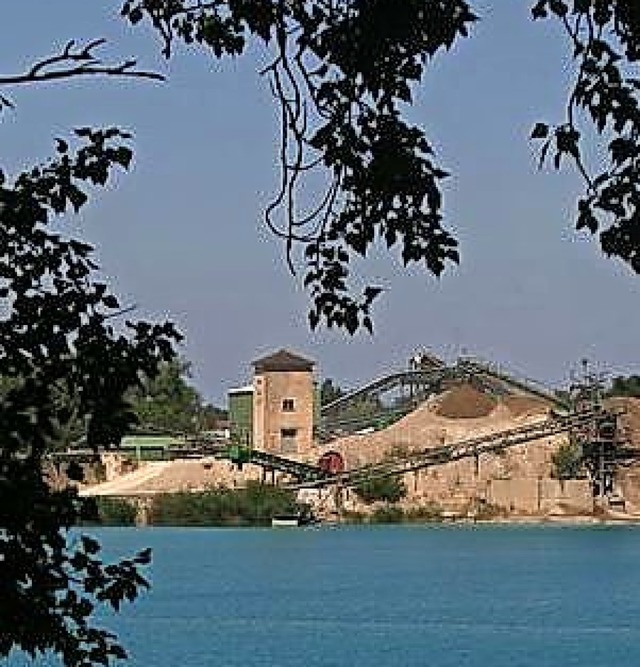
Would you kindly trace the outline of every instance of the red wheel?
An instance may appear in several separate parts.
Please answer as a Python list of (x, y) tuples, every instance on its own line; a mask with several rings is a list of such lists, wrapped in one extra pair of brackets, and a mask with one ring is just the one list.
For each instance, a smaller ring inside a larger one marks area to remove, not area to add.
[(345, 463), (341, 453), (334, 451), (328, 451), (321, 456), (318, 462), (318, 467), (325, 472), (334, 475), (344, 472), (345, 468)]

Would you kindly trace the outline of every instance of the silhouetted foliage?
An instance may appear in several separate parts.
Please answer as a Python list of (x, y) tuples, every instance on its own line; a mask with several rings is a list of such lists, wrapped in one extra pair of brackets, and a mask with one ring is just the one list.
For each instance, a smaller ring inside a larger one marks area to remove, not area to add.
[[(553, 17), (562, 24), (571, 45), (575, 67), (575, 80), (569, 94), (564, 121), (551, 129), (546, 123), (537, 123), (531, 137), (543, 141), (540, 161), (542, 165), (551, 149), (555, 168), (559, 168), (563, 157), (573, 162), (586, 184), (586, 194), (579, 200), (576, 228), (599, 234), (601, 246), (605, 254), (621, 258), (631, 266), (636, 273), (640, 273), (640, 81), (638, 66), (640, 59), (640, 4), (635, 0), (540, 0), (533, 6), (533, 16), (537, 19)], [(585, 135), (594, 130), (602, 139), (604, 153), (593, 160), (594, 167), (590, 169), (585, 154)]]
[(91, 246), (51, 227), (56, 217), (82, 208), (87, 200), (86, 186), (104, 186), (115, 167), (128, 167), (132, 154), (126, 143), (128, 136), (115, 129), (101, 130), (79, 129), (73, 142), (57, 139), (56, 157), (13, 178), (0, 177), (0, 336), (0, 375), (3, 379), (3, 394), (0, 406), (0, 657), (15, 647), (32, 655), (53, 650), (68, 666), (102, 664), (126, 654), (113, 634), (92, 624), (93, 609), (105, 604), (118, 610), (124, 600), (133, 600), (147, 584), (138, 569), (150, 560), (146, 551), (118, 563), (103, 564), (98, 542), (87, 536), (69, 532), (74, 525), (95, 515), (95, 505), (78, 497), (73, 489), (55, 491), (44, 482), (43, 463), (48, 450), (60, 443), (60, 430), (72, 419), (83, 424), (89, 445), (117, 443), (134, 418), (124, 398), (126, 391), (137, 384), (140, 372), (152, 378), (161, 362), (171, 359), (177, 334), (170, 324), (154, 325), (143, 322), (126, 322), (115, 328), (112, 322), (119, 312), (119, 301), (96, 276), (97, 267)]
[[(93, 275), (97, 267), (89, 245), (50, 228), (53, 217), (83, 208), (88, 196), (82, 184), (104, 186), (114, 166), (128, 167), (132, 154), (119, 130), (77, 130), (78, 150), (59, 138), (56, 158), (13, 179), (0, 172), (0, 376), (4, 381), (0, 418), (0, 656), (16, 647), (32, 654), (48, 650), (58, 653), (67, 665), (92, 665), (124, 654), (112, 635), (91, 625), (93, 607), (134, 598), (145, 583), (137, 570), (149, 554), (106, 566), (99, 559), (99, 545), (88, 536), (69, 542), (69, 531), (91, 508), (71, 490), (53, 492), (42, 479), (42, 461), (48, 449), (71, 438), (68, 426), (80, 424), (90, 445), (116, 443), (135, 418), (124, 396), (144, 376), (153, 378), (161, 361), (170, 361), (176, 333), (170, 325), (131, 323), (114, 328), (113, 319), (120, 312), (117, 298)], [(389, 248), (399, 247), (404, 265), (417, 263), (436, 276), (458, 259), (457, 242), (443, 224), (441, 182), (447, 173), (434, 161), (433, 149), (422, 128), (406, 122), (403, 113), (434, 55), (467, 34), (476, 17), (465, 0), (216, 0), (193, 3), (188, 0), (126, 0), (120, 13), (134, 25), (147, 18), (162, 38), (164, 55), (170, 57), (175, 41), (202, 46), (217, 59), (243, 54), (252, 41), (263, 44), (272, 57), (265, 70), (281, 113), (281, 185), (266, 213), (266, 223), (284, 240), (290, 267), (295, 269), (294, 247), (303, 246), (304, 281), (311, 294), (310, 324), (336, 326), (349, 332), (372, 327), (370, 309), (381, 288), (370, 284), (359, 292), (350, 261), (366, 254), (378, 240)], [(541, 143), (540, 165), (550, 156), (558, 169), (566, 157), (585, 179), (586, 191), (578, 205), (577, 228), (600, 234), (602, 250), (640, 270), (640, 126), (638, 61), (640, 57), (640, 4), (635, 0), (539, 0), (533, 4), (533, 17), (560, 20), (568, 36), (577, 70), (564, 121), (554, 126), (538, 122), (531, 135)], [(103, 39), (78, 45), (70, 41), (60, 52), (32, 64), (23, 73), (0, 76), (0, 88), (93, 75), (163, 78), (157, 74), (138, 70), (134, 61), (106, 64), (97, 55)], [(301, 210), (295, 194), (318, 171), (326, 178), (327, 188), (312, 210)], [(595, 159), (596, 174), (588, 166), (583, 144), (590, 124), (607, 152)], [(13, 102), (0, 91), (0, 110)]]
[[(305, 280), (313, 301), (308, 320), (314, 329), (321, 321), (353, 333), (361, 326), (371, 330), (370, 308), (381, 287), (367, 286), (358, 296), (351, 270), (353, 256), (365, 256), (376, 240), (391, 248), (399, 244), (404, 265), (417, 263), (439, 276), (449, 263), (458, 261), (457, 241), (443, 225), (440, 181), (448, 174), (434, 162), (433, 149), (422, 128), (407, 123), (402, 113), (413, 98), (413, 85), (421, 80), (437, 52), (450, 49), (459, 37), (466, 36), (479, 13), (465, 0), (268, 0), (221, 0), (193, 3), (189, 0), (125, 0), (121, 14), (134, 25), (148, 19), (160, 36), (164, 55), (170, 58), (175, 41), (201, 46), (216, 58), (242, 55), (253, 41), (263, 45), (271, 62), (261, 71), (267, 77), (281, 114), (281, 185), (265, 216), (271, 231), (285, 240), (290, 269), (294, 272), (293, 245), (304, 246)], [(532, 131), (532, 139), (542, 140), (540, 166), (551, 152), (556, 169), (566, 157), (585, 179), (586, 193), (579, 201), (576, 228), (599, 232), (603, 252), (626, 260), (635, 271), (640, 273), (640, 124), (638, 60), (640, 56), (640, 7), (636, 0), (531, 0), (533, 19), (556, 18), (567, 33), (577, 76), (570, 90), (565, 120), (554, 127), (540, 121)], [(594, 162), (599, 173), (591, 174), (583, 150), (585, 127), (589, 122), (606, 146), (607, 155)], [(300, 211), (295, 194), (319, 171), (327, 184), (315, 207)]]
[[(439, 182), (447, 173), (434, 162), (432, 148), (422, 129), (405, 121), (402, 108), (413, 100), (411, 84), (420, 80), (428, 61), (441, 49), (450, 49), (457, 37), (466, 35), (475, 17), (465, 1), (436, 2), (429, 0), (382, 0), (355, 2), (348, 0), (239, 1), (221, 0), (194, 4), (188, 0), (126, 0), (121, 13), (134, 25), (147, 18), (162, 38), (164, 56), (169, 57), (176, 41), (202, 46), (216, 58), (242, 55), (253, 40), (265, 46), (271, 59), (265, 70), (281, 114), (281, 187), (266, 212), (266, 221), (271, 230), (285, 241), (290, 268), (294, 271), (293, 244), (304, 245), (305, 283), (312, 296), (309, 322), (314, 329), (321, 321), (353, 333), (361, 326), (371, 330), (370, 306), (382, 289), (367, 285), (359, 295), (351, 278), (350, 261), (354, 255), (364, 256), (378, 238), (389, 248), (399, 245), (404, 264), (421, 263), (431, 274), (440, 275), (448, 263), (458, 261), (456, 241), (443, 226)], [(309, 177), (316, 179), (319, 171), (327, 186), (309, 210), (301, 210), (295, 195)]]

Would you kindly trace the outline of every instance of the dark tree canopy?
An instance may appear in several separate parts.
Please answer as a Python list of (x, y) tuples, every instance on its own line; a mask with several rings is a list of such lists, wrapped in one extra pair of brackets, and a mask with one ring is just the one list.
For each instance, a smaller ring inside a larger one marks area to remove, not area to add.
[[(569, 40), (576, 72), (574, 85), (569, 92), (565, 120), (552, 128), (541, 122), (534, 129), (532, 137), (542, 140), (541, 164), (552, 149), (554, 166), (559, 168), (564, 157), (573, 163), (585, 181), (585, 195), (579, 199), (576, 227), (598, 235), (605, 255), (621, 258), (640, 274), (640, 67), (640, 3), (634, 0), (538, 0), (533, 9), (533, 16), (538, 19), (552, 17), (561, 22)], [(586, 158), (585, 135), (595, 132), (599, 135), (602, 154), (591, 168)]]
[[(71, 529), (85, 519), (95, 517), (95, 504), (78, 496), (76, 489), (54, 490), (45, 475), (48, 453), (80, 437), (93, 447), (115, 444), (136, 420), (125, 395), (145, 377), (154, 378), (162, 364), (171, 361), (179, 336), (172, 325), (125, 321), (117, 298), (97, 276), (98, 265), (91, 246), (69, 232), (63, 217), (83, 209), (91, 191), (107, 185), (115, 169), (128, 169), (132, 156), (128, 135), (115, 128), (100, 130), (81, 127), (70, 140), (56, 139), (54, 158), (12, 177), (0, 168), (0, 659), (16, 648), (33, 656), (52, 651), (69, 667), (104, 664), (127, 655), (114, 634), (96, 625), (93, 610), (106, 604), (117, 610), (124, 601), (132, 601), (147, 584), (139, 569), (151, 559), (147, 550), (119, 562), (103, 563), (98, 541)], [(91, 76), (161, 78), (156, 74), (138, 70), (133, 60), (112, 65), (101, 61), (96, 52), (104, 40), (97, 40), (79, 46), (70, 41), (61, 52), (38, 61), (21, 74), (0, 75), (0, 108), (14, 105), (4, 91), (8, 87)]]
[[(437, 276), (458, 257), (455, 240), (443, 225), (439, 181), (447, 175), (434, 161), (433, 150), (422, 129), (405, 121), (402, 111), (412, 100), (412, 84), (420, 80), (426, 65), (439, 49), (449, 48), (458, 36), (466, 35), (475, 17), (464, 1), (433, 2), (425, 0), (326, 1), (320, 0), (219, 1), (196, 3), (180, 0), (134, 0), (125, 2), (121, 13), (134, 24), (148, 18), (161, 36), (165, 56), (169, 57), (176, 40), (205, 47), (216, 58), (241, 55), (253, 39), (265, 45), (270, 62), (264, 70), (281, 113), (281, 188), (265, 212), (268, 228), (285, 240), (290, 267), (294, 270), (293, 247), (301, 243), (304, 249), (305, 283), (313, 299), (309, 317), (312, 328), (321, 322), (353, 332), (361, 325), (371, 330), (370, 306), (381, 289), (370, 285), (357, 295), (348, 266), (353, 255), (364, 256), (379, 238), (390, 248), (399, 245), (404, 264), (418, 263)], [(307, 178), (316, 178), (319, 171), (327, 184), (316, 203), (301, 211), (297, 195)]]
[[(263, 45), (270, 63), (263, 69), (281, 112), (281, 187), (265, 214), (268, 227), (285, 241), (290, 267), (294, 271), (293, 247), (304, 246), (305, 282), (313, 301), (308, 317), (313, 328), (321, 322), (353, 332), (361, 326), (371, 330), (370, 306), (381, 288), (368, 285), (359, 295), (350, 266), (353, 256), (364, 256), (378, 240), (390, 248), (399, 246), (403, 264), (417, 263), (438, 277), (448, 265), (458, 261), (457, 241), (444, 223), (440, 182), (447, 174), (434, 160), (434, 152), (423, 128), (408, 124), (403, 113), (413, 97), (413, 88), (425, 75), (435, 55), (467, 36), (481, 10), (462, 0), (216, 0), (126, 0), (121, 12), (132, 24), (149, 21), (161, 37), (163, 54), (169, 59), (176, 41), (205, 48), (215, 58), (242, 55), (253, 41)], [(576, 227), (598, 235), (604, 254), (625, 260), (636, 273), (640, 272), (640, 72), (640, 4), (634, 0), (529, 0), (532, 18), (559, 20), (567, 36), (576, 70), (575, 82), (568, 94), (565, 119), (554, 127), (540, 121), (531, 136), (541, 142), (541, 166), (549, 155), (558, 169), (564, 157), (573, 163), (585, 181), (585, 195), (579, 199)], [(314, 206), (300, 211), (297, 193), (320, 171), (327, 186)], [(584, 137), (595, 132), (605, 153), (591, 170), (585, 158)]]
[(33, 654), (50, 650), (59, 654), (67, 665), (93, 665), (125, 654), (113, 635), (91, 623), (94, 607), (106, 603), (117, 609), (123, 600), (133, 600), (146, 583), (137, 569), (150, 558), (146, 552), (119, 563), (102, 564), (98, 542), (86, 536), (70, 539), (69, 530), (93, 510), (73, 489), (55, 491), (46, 483), (42, 464), (49, 450), (59, 442), (61, 426), (73, 420), (83, 423), (87, 440), (92, 445), (116, 443), (134, 419), (123, 395), (138, 383), (141, 372), (153, 378), (161, 361), (172, 359), (177, 334), (172, 326), (133, 322), (116, 326), (119, 300), (95, 276), (97, 267), (91, 246), (51, 227), (58, 216), (82, 208), (87, 199), (85, 184), (103, 186), (115, 168), (128, 166), (131, 156), (124, 134), (111, 128), (105, 131), (81, 129), (72, 142), (57, 140), (57, 155), (47, 163), (10, 178), (0, 179), (0, 377), (4, 378), (0, 412), (0, 657), (15, 647)]

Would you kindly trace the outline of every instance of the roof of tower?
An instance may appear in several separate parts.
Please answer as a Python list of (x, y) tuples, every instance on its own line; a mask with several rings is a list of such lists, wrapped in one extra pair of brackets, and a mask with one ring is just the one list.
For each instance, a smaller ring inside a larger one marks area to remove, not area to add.
[(311, 371), (315, 364), (313, 361), (284, 349), (281, 349), (274, 353), (254, 361), (253, 364), (255, 372), (259, 373), (279, 371)]

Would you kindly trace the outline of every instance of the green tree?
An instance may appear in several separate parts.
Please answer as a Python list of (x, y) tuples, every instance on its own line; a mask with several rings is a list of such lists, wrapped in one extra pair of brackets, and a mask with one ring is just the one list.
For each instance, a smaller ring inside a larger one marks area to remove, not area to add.
[(363, 481), (354, 488), (355, 493), (366, 503), (372, 503), (378, 501), (393, 503), (397, 502), (406, 496), (407, 491), (404, 482), (400, 476), (388, 476), (375, 478)]
[(221, 421), (228, 421), (228, 411), (219, 407), (209, 403), (206, 403), (201, 406), (199, 417), (200, 430), (209, 431), (218, 429)]
[(230, 489), (223, 487), (209, 489), (201, 493), (191, 493), (187, 492), (161, 495), (154, 497), (149, 514), (149, 521), (154, 525), (187, 525), (194, 526), (247, 525), (269, 525), (273, 515), (294, 513), (299, 509), (296, 503), (295, 494), (290, 490), (251, 481), (242, 489)]
[(168, 432), (193, 433), (198, 430), (200, 413), (203, 407), (200, 395), (187, 381), (190, 376), (190, 363), (177, 359), (163, 364), (155, 377), (145, 377), (140, 386), (132, 392), (130, 400), (140, 428)]
[(569, 479), (573, 479), (578, 478), (582, 469), (583, 461), (581, 448), (576, 443), (566, 443), (559, 446), (557, 450), (552, 454), (551, 459), (552, 468), (551, 475), (553, 478), (562, 480)]
[(321, 405), (326, 405), (335, 401), (346, 393), (330, 378), (327, 378), (321, 383), (320, 394)]
[(103, 497), (96, 499), (97, 509), (97, 520), (101, 525), (114, 526), (133, 526), (136, 521), (137, 510), (134, 502), (116, 498)]
[(618, 376), (613, 378), (611, 386), (607, 394), (613, 397), (633, 397), (640, 398), (640, 375), (631, 375), (629, 376)]
[(156, 377), (144, 377), (139, 387), (130, 392), (129, 398), (139, 429), (193, 435), (205, 430), (210, 430), (216, 427), (219, 420), (226, 418), (226, 411), (204, 402), (201, 395), (189, 382), (191, 375), (191, 363), (180, 359), (175, 359), (161, 365)]

